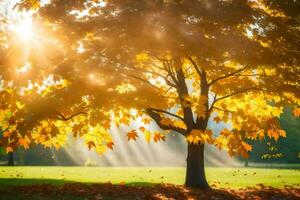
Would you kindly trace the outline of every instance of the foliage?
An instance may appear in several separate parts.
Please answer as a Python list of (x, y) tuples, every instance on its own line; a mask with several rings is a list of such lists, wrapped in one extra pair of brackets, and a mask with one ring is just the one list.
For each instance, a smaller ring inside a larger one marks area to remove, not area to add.
[[(299, 22), (294, 10), (273, 1), (204, 1), (164, 1), (160, 0), (154, 1), (115, 0), (105, 1), (69, 1), (53, 0), (48, 5), (37, 0), (22, 0), (15, 8), (32, 10), (34, 23), (38, 28), (32, 41), (12, 42), (17, 40), (12, 32), (7, 30), (3, 32), (1, 54), (5, 55), (0, 64), (1, 76), (1, 127), (5, 134), (1, 141), (7, 152), (12, 151), (19, 146), (26, 148), (35, 143), (59, 148), (65, 144), (68, 133), (84, 138), (89, 149), (94, 148), (100, 154), (113, 147), (113, 141), (109, 132), (112, 125), (121, 126), (129, 126), (134, 121), (139, 121), (141, 125), (127, 133), (128, 140), (135, 140), (142, 133), (148, 142), (164, 141), (169, 131), (174, 131), (185, 136), (188, 142), (194, 144), (210, 143), (227, 150), (230, 155), (240, 155), (247, 157), (252, 148), (247, 139), (261, 139), (268, 137), (276, 140), (287, 135), (280, 127), (279, 118), (285, 104), (294, 105), (294, 114), (299, 117), (300, 92), (299, 87)], [(219, 135), (207, 129), (207, 121), (212, 118), (217, 122), (223, 121), (231, 124), (233, 130), (223, 129)], [(159, 132), (150, 128), (154, 123), (159, 127)], [(299, 5), (298, 1), (288, 1), (288, 5)]]
[(294, 117), (290, 108), (284, 108), (285, 112), (281, 115), (280, 120), (280, 124), (282, 128), (286, 131), (287, 137), (281, 140), (277, 141), (267, 138), (259, 142), (250, 142), (254, 148), (250, 155), (249, 160), (250, 162), (277, 163), (300, 163), (299, 151), (300, 153), (300, 148), (298, 144), (300, 143), (299, 137), (300, 135), (300, 131), (299, 133), (300, 127), (299, 118)]

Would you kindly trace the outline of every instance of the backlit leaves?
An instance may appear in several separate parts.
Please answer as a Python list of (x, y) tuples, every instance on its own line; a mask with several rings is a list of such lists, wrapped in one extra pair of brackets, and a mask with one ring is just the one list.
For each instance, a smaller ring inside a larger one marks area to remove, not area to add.
[(19, 138), (19, 141), (18, 141), (20, 145), (24, 147), (26, 150), (27, 148), (28, 150), (30, 141), (27, 136), (23, 137), (25, 138)]
[(7, 146), (6, 149), (6, 153), (13, 152), (13, 148), (11, 146)]
[(79, 124), (74, 124), (72, 128), (72, 132), (74, 137), (81, 136), (83, 136), (87, 131), (86, 126), (82, 123), (77, 123)]
[(210, 130), (206, 130), (204, 131), (200, 130), (194, 129), (187, 135), (186, 140), (190, 143), (194, 144), (198, 144), (211, 143), (212, 141), (212, 131)]
[(144, 133), (145, 139), (147, 143), (150, 143), (152, 135), (150, 131), (146, 130)]
[(274, 138), (275, 142), (276, 141), (280, 138), (278, 137), (286, 137), (286, 132), (284, 130), (280, 129), (269, 129), (267, 132), (268, 137), (273, 138)]
[(252, 146), (247, 143), (243, 141), (242, 144), (242, 145), (245, 149), (247, 151), (252, 151)]
[[(299, 35), (296, 28), (285, 27), (281, 21), (258, 11), (243, 1), (233, 3), (216, 1), (212, 4), (215, 17), (211, 18), (211, 13), (201, 1), (183, 1), (173, 6), (161, 6), (158, 1), (150, 4), (146, 1), (135, 3), (116, 1), (107, 1), (108, 6), (95, 6), (95, 1), (54, 1), (55, 5), (44, 6), (41, 14), (38, 9), (42, 5), (40, 0), (22, 0), (18, 7), (37, 10), (33, 17), (39, 19), (42, 41), (29, 43), (30, 51), (24, 53), (21, 47), (11, 45), (11, 33), (5, 34), (5, 39), (0, 35), (0, 55), (11, 55), (8, 61), (0, 60), (0, 127), (3, 134), (1, 145), (14, 149), (18, 146), (28, 147), (32, 143), (59, 148), (64, 145), (69, 133), (76, 137), (83, 138), (89, 149), (94, 149), (100, 154), (114, 147), (110, 131), (112, 127), (130, 126), (136, 121), (144, 124), (139, 129), (148, 143), (153, 139), (154, 142), (165, 141), (165, 135), (155, 131), (174, 131), (186, 136), (187, 141), (194, 144), (212, 143), (219, 148), (225, 148), (230, 154), (247, 156), (247, 152), (251, 150), (247, 140), (263, 139), (267, 136), (277, 141), (287, 135), (280, 128), (278, 121), (285, 105), (290, 104), (296, 107), (300, 104), (299, 95), (299, 77), (297, 76), (298, 58), (286, 51), (297, 40), (292, 35)], [(231, 129), (224, 129), (219, 133), (212, 133), (206, 126), (209, 119), (230, 124)], [(31, 70), (26, 76), (13, 74), (25, 62), (31, 63)], [(129, 141), (138, 139), (137, 130), (130, 130), (126, 136)], [(259, 34), (248, 25), (255, 24), (258, 18), (263, 34)], [(152, 130), (148, 126), (153, 121), (163, 130)], [(149, 108), (156, 110), (151, 118), (143, 112)], [(79, 112), (78, 116), (66, 119), (58, 116), (58, 111), (69, 117)], [(297, 107), (293, 112), (296, 117), (300, 117), (300, 111)], [(208, 12), (194, 12), (194, 8), (199, 8)], [(153, 17), (154, 7), (159, 15)], [(240, 6), (239, 9), (232, 9), (231, 5)], [(292, 38), (289, 44), (285, 34)], [(33, 45), (41, 43), (38, 49)], [(48, 44), (42, 44), (46, 38)], [(273, 27), (269, 28), (270, 21)]]
[(196, 107), (196, 111), (198, 119), (199, 118), (205, 118), (206, 116), (206, 106), (205, 106), (207, 103), (207, 97), (203, 96), (200, 96), (198, 103)]

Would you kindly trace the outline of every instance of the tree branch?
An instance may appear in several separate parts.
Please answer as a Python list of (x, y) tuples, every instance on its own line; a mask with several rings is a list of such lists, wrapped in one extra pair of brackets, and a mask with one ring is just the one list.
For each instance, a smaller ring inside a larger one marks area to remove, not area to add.
[(157, 89), (161, 89), (160, 88), (154, 85), (147, 80), (136, 76), (134, 75), (129, 75), (129, 76), (139, 80), (148, 84), (153, 87)]
[(156, 111), (151, 108), (147, 108), (146, 111), (146, 112), (156, 123), (162, 130), (173, 130), (183, 135), (184, 136), (186, 136), (186, 130), (182, 128), (173, 126), (171, 125), (165, 125), (161, 123), (162, 118), (161, 117)]
[(242, 90), (229, 94), (216, 99), (215, 102), (217, 102), (223, 99), (231, 97), (236, 95), (239, 94), (246, 92), (252, 89), (256, 89), (253, 87), (249, 88), (246, 88)]
[(208, 84), (209, 86), (218, 81), (229, 77), (239, 73), (240, 72), (241, 72), (247, 68), (249, 67), (247, 66), (244, 67), (236, 71), (223, 76), (217, 78), (213, 80), (209, 83)]
[(199, 76), (202, 76), (202, 73), (199, 68), (195, 61), (189, 56), (187, 57), (194, 67), (197, 72)]
[(168, 61), (163, 61), (163, 65), (165, 70), (166, 70), (168, 74), (171, 78), (172, 80), (175, 84), (174, 86), (176, 87), (177, 83), (177, 80), (176, 80), (174, 72), (172, 72), (172, 67), (170, 67), (170, 65)]
[(211, 108), (211, 110), (214, 109), (221, 111), (226, 112), (234, 113), (234, 111), (226, 110), (219, 108), (214, 106), (214, 107)]
[(184, 121), (184, 118), (181, 117), (175, 114), (171, 113), (167, 111), (162, 110), (153, 108), (149, 108), (152, 110), (156, 112), (159, 112), (164, 113), (179, 119), (183, 121)]
[(67, 117), (62, 114), (63, 113), (57, 112), (58, 115), (57, 118), (58, 119), (62, 121), (67, 121), (79, 115), (86, 115), (87, 113), (83, 111), (76, 113), (71, 115)]

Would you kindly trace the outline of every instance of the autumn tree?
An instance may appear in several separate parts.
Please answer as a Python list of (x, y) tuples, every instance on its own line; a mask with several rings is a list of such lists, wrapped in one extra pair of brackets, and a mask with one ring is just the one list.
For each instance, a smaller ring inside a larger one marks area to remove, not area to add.
[[(37, 117), (28, 119), (32, 127), (22, 130), (17, 128), (15, 133), (28, 138), (28, 143), (41, 143), (47, 146), (51, 145), (62, 146), (66, 139), (66, 134), (71, 131), (74, 136), (84, 137), (89, 148), (95, 148), (99, 154), (114, 146), (109, 131), (112, 124), (129, 126), (132, 121), (140, 121), (142, 125), (127, 133), (128, 140), (136, 140), (139, 134), (144, 134), (147, 141), (157, 142), (165, 139), (169, 131), (174, 131), (186, 137), (188, 151), (185, 186), (209, 188), (204, 171), (204, 145), (208, 143), (227, 150), (230, 155), (241, 155), (246, 157), (253, 147), (245, 141), (250, 140), (262, 139), (267, 136), (276, 140), (286, 135), (279, 125), (278, 120), (284, 105), (291, 104), (294, 108), (295, 115), (299, 115), (299, 62), (298, 53), (299, 31), (296, 18), (298, 13), (284, 4), (278, 4), (274, 1), (246, 1), (238, 0), (224, 1), (212, 0), (208, 1), (144, 0), (111, 0), (107, 1), (93, 0), (80, 1), (54, 0), (47, 4), (36, 0), (24, 0), (15, 6), (20, 10), (24, 9), (33, 10), (33, 21), (39, 29), (35, 38), (30, 44), (30, 53), (21, 62), (29, 62), (32, 70), (27, 73), (32, 75), (24, 78), (25, 82), (18, 82), (11, 71), (16, 64), (13, 56), (7, 55), (7, 61), (2, 64), (3, 80), (8, 83), (14, 79), (13, 88), (25, 88), (26, 93), (18, 93), (19, 103), (25, 111)], [(213, 133), (207, 126), (209, 120), (228, 122), (232, 129), (224, 129), (219, 133)], [(292, 5), (299, 5), (299, 1), (287, 1)], [(148, 125), (157, 125), (156, 131)], [(10, 142), (4, 142), (10, 148)]]

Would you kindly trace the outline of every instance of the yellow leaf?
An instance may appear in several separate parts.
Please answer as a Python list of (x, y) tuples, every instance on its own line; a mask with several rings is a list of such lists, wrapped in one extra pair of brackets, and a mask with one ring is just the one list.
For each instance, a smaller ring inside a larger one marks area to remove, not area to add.
[(145, 138), (148, 144), (151, 140), (151, 133), (148, 131), (146, 131), (144, 132)]
[(202, 130), (197, 129), (193, 129), (188, 135), (186, 138), (186, 140), (190, 143), (197, 144), (201, 143), (205, 143), (209, 141), (211, 138), (211, 133), (212, 133), (211, 131), (207, 131), (203, 132)]
[(142, 121), (145, 125), (150, 124), (151, 120), (152, 119), (147, 118), (143, 118)]
[(23, 107), (24, 109), (24, 104), (20, 103), (22, 102), (17, 101), (16, 104), (17, 108), (21, 110)]
[(205, 104), (207, 103), (207, 97), (203, 96), (200, 96), (197, 108), (196, 107), (197, 111), (197, 117), (200, 118), (205, 118), (206, 116), (206, 108)]
[(150, 58), (149, 57), (147, 53), (141, 53), (136, 55), (136, 60), (139, 61), (146, 61)]
[(186, 138), (186, 139), (189, 143), (193, 143), (194, 139), (193, 135), (189, 134)]

